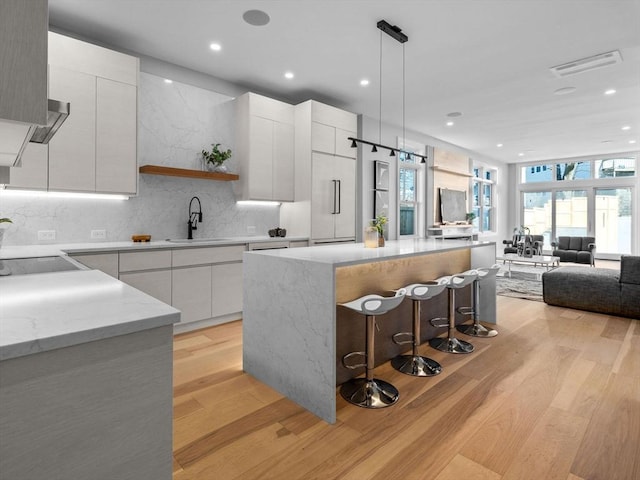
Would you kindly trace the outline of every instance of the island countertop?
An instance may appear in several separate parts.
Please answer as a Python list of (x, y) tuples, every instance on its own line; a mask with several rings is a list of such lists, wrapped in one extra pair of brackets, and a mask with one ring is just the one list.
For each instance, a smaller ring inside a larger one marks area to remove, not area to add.
[(154, 328), (179, 322), (180, 314), (178, 310), (155, 299), (97, 270), (79, 270), (62, 272), (0, 277), (0, 361)]

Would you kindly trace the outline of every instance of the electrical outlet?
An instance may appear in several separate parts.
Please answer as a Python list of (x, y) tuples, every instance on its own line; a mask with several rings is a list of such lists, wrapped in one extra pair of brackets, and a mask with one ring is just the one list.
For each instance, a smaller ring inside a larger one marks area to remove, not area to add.
[(42, 230), (37, 232), (37, 237), (39, 241), (54, 241), (56, 238), (56, 231), (54, 230)]
[(91, 230), (91, 239), (105, 239), (106, 237), (106, 230), (104, 229), (98, 229), (96, 230)]
[(254, 226), (247, 226), (247, 233), (250, 234), (255, 234), (256, 231), (256, 227)]

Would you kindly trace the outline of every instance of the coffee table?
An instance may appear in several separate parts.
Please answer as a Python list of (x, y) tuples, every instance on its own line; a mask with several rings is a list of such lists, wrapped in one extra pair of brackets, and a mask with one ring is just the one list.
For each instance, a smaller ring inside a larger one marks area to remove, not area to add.
[(511, 265), (514, 263), (531, 264), (535, 267), (539, 264), (546, 267), (547, 272), (552, 267), (560, 266), (559, 265), (560, 258), (556, 256), (536, 255), (529, 257), (520, 256), (516, 254), (504, 254), (501, 256), (497, 256), (495, 260), (502, 260), (504, 264), (508, 264), (508, 276), (511, 277)]

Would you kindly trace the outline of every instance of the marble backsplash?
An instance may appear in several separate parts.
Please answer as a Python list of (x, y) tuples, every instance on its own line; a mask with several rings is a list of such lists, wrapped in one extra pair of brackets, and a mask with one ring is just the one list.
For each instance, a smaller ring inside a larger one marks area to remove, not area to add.
[[(255, 235), (266, 235), (269, 229), (279, 225), (279, 206), (236, 204), (231, 182), (226, 182), (139, 174), (138, 196), (122, 201), (73, 198), (30, 197), (6, 195), (0, 196), (0, 217), (9, 217), (14, 221), (4, 234), (4, 245), (25, 245), (47, 243), (36, 238), (39, 230), (56, 230), (55, 243), (90, 242), (91, 230), (106, 230), (106, 238), (94, 241), (125, 241), (130, 239), (132, 234), (151, 234), (153, 239), (186, 238), (189, 200), (196, 195), (202, 202), (203, 222), (194, 233), (195, 238), (223, 236), (247, 236), (251, 227), (255, 227)], [(194, 169), (202, 169), (200, 150), (209, 148), (211, 143), (221, 143), (223, 148), (234, 148), (234, 122), (232, 97), (178, 82), (166, 83), (161, 77), (141, 72), (140, 77), (138, 121), (138, 165), (152, 164)], [(235, 167), (233, 157), (227, 163), (231, 172)]]

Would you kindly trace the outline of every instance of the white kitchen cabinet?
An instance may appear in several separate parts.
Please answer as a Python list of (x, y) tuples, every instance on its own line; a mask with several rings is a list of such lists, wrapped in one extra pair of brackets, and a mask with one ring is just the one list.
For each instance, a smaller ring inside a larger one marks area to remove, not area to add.
[(172, 264), (172, 251), (167, 249), (168, 250), (155, 250), (135, 252), (119, 252), (119, 273), (147, 270), (154, 270), (166, 268), (171, 268)]
[(91, 192), (95, 191), (95, 140), (96, 118), (96, 77), (91, 75), (53, 66), (51, 66), (49, 87), (51, 98), (60, 99), (71, 104), (70, 114), (63, 125), (49, 142), (49, 189), (56, 190)]
[(234, 154), (238, 161), (238, 171), (240, 178), (234, 185), (235, 194), (240, 200), (294, 201), (294, 106), (252, 93), (248, 93), (236, 98), (236, 150)]
[(104, 253), (100, 254), (72, 254), (68, 255), (82, 264), (93, 269), (99, 270), (115, 278), (118, 278), (118, 253)]
[(208, 319), (212, 317), (212, 270), (211, 266), (201, 266), (197, 267), (174, 268), (172, 271), (172, 298), (171, 305), (178, 309), (182, 312), (181, 323), (185, 323)]
[(157, 270), (157, 271), (122, 273), (118, 276), (121, 281), (167, 304), (171, 304), (172, 300), (172, 274), (171, 270)]
[(242, 263), (237, 262), (235, 263), (221, 264), (212, 266), (212, 315), (213, 317), (235, 313), (242, 311), (242, 298), (243, 293), (242, 276)]
[(296, 166), (295, 167), (296, 201), (291, 204), (282, 204), (281, 209), (281, 225), (293, 236), (309, 236), (312, 243), (339, 241), (351, 241), (355, 239), (356, 181), (356, 149), (350, 148), (351, 142), (347, 138), (356, 136), (357, 122), (357, 115), (314, 101), (308, 101), (296, 106), (295, 121), (296, 140), (295, 145)]

